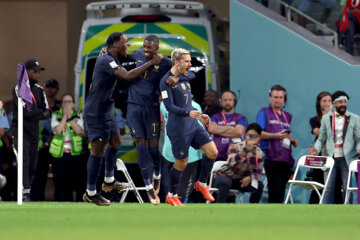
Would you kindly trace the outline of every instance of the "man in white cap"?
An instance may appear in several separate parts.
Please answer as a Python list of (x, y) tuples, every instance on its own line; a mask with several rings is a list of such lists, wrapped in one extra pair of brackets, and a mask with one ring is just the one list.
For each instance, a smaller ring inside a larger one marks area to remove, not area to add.
[(348, 166), (355, 154), (354, 149), (360, 154), (360, 121), (359, 116), (348, 111), (347, 110), (347, 101), (350, 99), (346, 92), (342, 91), (337, 91), (332, 94), (332, 98), (334, 109), (322, 117), (319, 136), (314, 146), (307, 150), (310, 155), (317, 155), (325, 143), (328, 155), (334, 158), (335, 162), (334, 167), (329, 180), (327, 188), (325, 189), (324, 202), (329, 204), (334, 203), (334, 194), (336, 179), (338, 174), (340, 175), (342, 183), (343, 193), (345, 193), (345, 189), (347, 185), (348, 170)]

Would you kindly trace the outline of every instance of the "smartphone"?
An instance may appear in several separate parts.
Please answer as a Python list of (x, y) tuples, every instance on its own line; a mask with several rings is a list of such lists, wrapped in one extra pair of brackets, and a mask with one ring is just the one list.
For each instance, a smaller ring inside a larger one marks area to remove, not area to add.
[(286, 130), (282, 131), (288, 134), (292, 133), (291, 132), (291, 130)]

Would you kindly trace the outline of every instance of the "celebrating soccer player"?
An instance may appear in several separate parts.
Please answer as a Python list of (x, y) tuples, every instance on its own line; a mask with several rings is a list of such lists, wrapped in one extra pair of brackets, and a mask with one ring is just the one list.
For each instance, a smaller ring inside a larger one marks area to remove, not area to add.
[[(138, 162), (150, 202), (155, 205), (160, 203), (158, 195), (160, 187), (160, 155), (158, 147), (160, 132), (160, 128), (161, 124), (160, 119), (159, 92), (159, 86), (161, 78), (169, 71), (172, 66), (170, 58), (165, 58), (157, 65), (153, 65), (139, 77), (133, 81), (129, 88), (127, 115), (127, 122), (130, 127), (135, 140), (138, 158)], [(145, 38), (142, 49), (136, 51), (129, 55), (136, 60), (136, 67), (141, 66), (151, 60), (156, 55), (159, 48), (159, 38), (154, 35), (150, 35)]]
[[(165, 106), (169, 113), (167, 128), (167, 133), (172, 145), (172, 151), (176, 160), (170, 171), (170, 191), (166, 198), (166, 202), (174, 206), (183, 206), (176, 193), (176, 188), (182, 173), (186, 167), (188, 158), (188, 152), (190, 144), (195, 149), (200, 149), (206, 154), (202, 160), (200, 176), (194, 187), (197, 191), (201, 192), (204, 198), (212, 202), (215, 200), (209, 191), (207, 184), (208, 177), (218, 153), (216, 146), (207, 132), (197, 121), (198, 119), (202, 122), (204, 126), (208, 125), (210, 121), (208, 115), (202, 113), (192, 107), (192, 95), (189, 80), (195, 78), (195, 74), (189, 71), (191, 64), (191, 57), (189, 52), (184, 49), (176, 49), (172, 52), (171, 59), (173, 65), (169, 72), (162, 77), (160, 84), (161, 93)], [(176, 86), (170, 87), (165, 83), (169, 76), (175, 76), (180, 78)]]
[(129, 186), (119, 183), (114, 177), (114, 172), (118, 148), (120, 145), (120, 136), (115, 117), (114, 105), (112, 97), (114, 87), (118, 78), (130, 82), (145, 72), (150, 66), (158, 64), (162, 61), (163, 56), (157, 54), (152, 57), (152, 59), (141, 66), (128, 71), (121, 66), (118, 60), (120, 56), (126, 57), (128, 49), (130, 45), (125, 34), (118, 32), (114, 32), (108, 36), (106, 43), (107, 47), (107, 53), (98, 57), (95, 64), (92, 85), (85, 103), (84, 113), (85, 121), (87, 127), (89, 140), (91, 143), (91, 153), (88, 160), (87, 167), (88, 171), (87, 180), (87, 188), (86, 192), (83, 196), (84, 201), (96, 204), (102, 206), (110, 205), (110, 201), (96, 193), (96, 182), (98, 177), (105, 151), (106, 144), (109, 144), (108, 149), (105, 155), (105, 179), (102, 188), (108, 191), (112, 189), (120, 190)]

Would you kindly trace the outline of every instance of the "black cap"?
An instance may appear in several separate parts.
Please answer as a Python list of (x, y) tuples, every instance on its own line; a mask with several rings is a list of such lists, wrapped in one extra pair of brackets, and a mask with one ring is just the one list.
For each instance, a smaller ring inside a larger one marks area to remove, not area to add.
[(59, 89), (59, 84), (57, 80), (55, 79), (51, 79), (47, 81), (46, 82), (45, 87), (50, 88), (55, 88)]
[(41, 67), (39, 63), (36, 59), (30, 59), (25, 62), (26, 69), (31, 69), (35, 71), (45, 70), (45, 68)]

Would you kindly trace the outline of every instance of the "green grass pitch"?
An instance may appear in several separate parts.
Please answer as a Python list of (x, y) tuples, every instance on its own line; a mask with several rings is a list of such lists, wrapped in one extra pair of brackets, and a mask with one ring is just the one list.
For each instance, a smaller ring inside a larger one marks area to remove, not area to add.
[(151, 239), (188, 240), (192, 239), (201, 240), (213, 239), (222, 240), (235, 239), (239, 240), (260, 239), (297, 239), (340, 239), (360, 239), (360, 205), (317, 205), (243, 204), (187, 204), (184, 208), (162, 204), (155, 206), (148, 204), (139, 204), (131, 203), (121, 204), (115, 203), (107, 207), (100, 207), (92, 204), (82, 203), (57, 203), (53, 202), (29, 203), (19, 206), (14, 203), (0, 202), (0, 239), (5, 240), (21, 239), (26, 240), (84, 239), (88, 240), (93, 239), (101, 240), (110, 239), (142, 239), (146, 240)]

